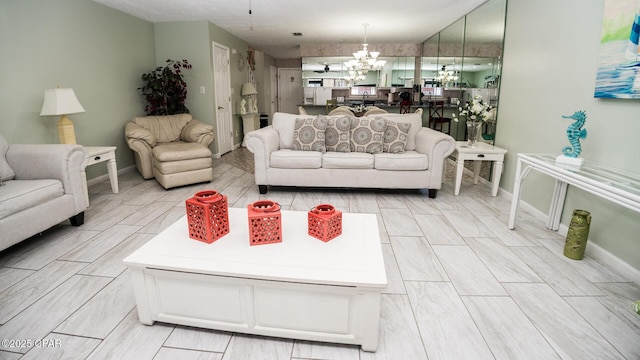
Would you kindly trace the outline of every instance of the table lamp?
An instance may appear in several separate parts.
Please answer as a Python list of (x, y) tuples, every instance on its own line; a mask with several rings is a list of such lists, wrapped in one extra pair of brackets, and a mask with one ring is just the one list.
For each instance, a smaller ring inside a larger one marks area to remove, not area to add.
[(246, 98), (247, 102), (247, 113), (252, 114), (257, 112), (257, 103), (255, 97), (257, 93), (256, 89), (252, 83), (244, 83), (242, 87), (241, 95)]
[(44, 101), (40, 116), (61, 115), (61, 117), (57, 124), (59, 136), (59, 142), (63, 144), (76, 144), (74, 129), (72, 121), (65, 115), (69, 114), (82, 113), (86, 111), (79, 102), (72, 88), (58, 88), (52, 89), (46, 89), (44, 95)]

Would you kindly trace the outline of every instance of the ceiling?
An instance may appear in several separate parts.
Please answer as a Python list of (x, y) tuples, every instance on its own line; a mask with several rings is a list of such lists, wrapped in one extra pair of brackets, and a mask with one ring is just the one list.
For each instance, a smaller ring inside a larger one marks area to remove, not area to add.
[[(300, 57), (300, 44), (362, 44), (364, 33), (364, 23), (368, 23), (367, 39), (370, 44), (381, 43), (421, 43), (488, 0), (412, 0), (398, 1), (380, 0), (358, 1), (331, 0), (181, 0), (92, 0), (99, 3), (151, 22), (192, 21), (207, 20), (248, 43), (252, 47), (278, 59)], [(294, 32), (301, 32), (303, 37), (293, 37)]]

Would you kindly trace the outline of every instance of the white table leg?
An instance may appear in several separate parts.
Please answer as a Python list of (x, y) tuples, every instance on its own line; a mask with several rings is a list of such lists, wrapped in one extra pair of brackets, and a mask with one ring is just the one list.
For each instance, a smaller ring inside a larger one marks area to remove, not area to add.
[(464, 159), (462, 159), (460, 154), (458, 154), (457, 164), (456, 169), (456, 175), (455, 184), (454, 195), (457, 196), (459, 195), (462, 179), (462, 177), (464, 169)]
[(498, 191), (503, 165), (503, 161), (499, 160), (498, 160), (493, 163), (492, 185), (492, 196), (496, 196)]
[(547, 228), (556, 231), (559, 229), (559, 224), (563, 209), (567, 191), (568, 184), (557, 179), (556, 181), (549, 211), (547, 223)]
[(116, 160), (112, 159), (108, 161), (107, 165), (111, 186), (113, 194), (114, 193), (118, 193), (119, 191), (118, 184), (117, 169)]
[(482, 160), (475, 160), (474, 163), (474, 184), (477, 184), (479, 180), (480, 171), (482, 162)]
[(523, 179), (521, 172), (522, 163), (518, 158), (517, 163), (515, 179), (514, 188), (512, 197), (512, 201), (509, 218), (508, 229), (514, 229), (516, 224), (516, 220), (519, 203), (520, 195), (520, 190)]

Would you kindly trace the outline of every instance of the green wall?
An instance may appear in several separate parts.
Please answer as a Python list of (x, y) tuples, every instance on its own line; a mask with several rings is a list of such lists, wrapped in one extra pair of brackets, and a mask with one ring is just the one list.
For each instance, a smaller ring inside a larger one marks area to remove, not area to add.
[[(509, 0), (508, 7), (499, 115), (497, 126), (496, 145), (508, 149), (501, 185), (508, 191), (513, 190), (517, 153), (547, 153), (560, 154), (563, 146), (567, 145), (566, 130), (571, 121), (562, 119), (560, 115), (570, 115), (577, 110), (586, 110), (588, 136), (582, 143), (582, 157), (614, 167), (640, 174), (639, 149), (637, 135), (640, 131), (640, 100), (598, 99), (593, 98), (604, 4), (604, 0), (583, 1), (579, 0), (537, 0)], [(593, 217), (589, 241), (595, 243), (635, 268), (640, 270), (640, 229), (639, 214), (600, 199), (583, 191), (570, 188), (562, 220), (565, 225), (569, 223), (571, 210), (578, 208), (590, 211)], [(533, 171), (524, 183), (521, 199), (547, 214), (554, 183), (550, 178)], [(544, 25), (531, 29), (532, 19), (544, 19)]]
[[(56, 125), (58, 117), (40, 117), (44, 90), (58, 85), (73, 88), (86, 113), (69, 115), (74, 124), (78, 143), (89, 146), (116, 145), (118, 168), (133, 166), (133, 157), (124, 140), (123, 132), (125, 124), (133, 117), (143, 114), (143, 102), (137, 91), (140, 75), (155, 66), (155, 56), (153, 24), (90, 1), (82, 0), (1, 0), (0, 5), (0, 104), (3, 113), (0, 119), (0, 133), (11, 143), (58, 143)], [(98, 165), (87, 168), (89, 178), (106, 173), (106, 167)]]

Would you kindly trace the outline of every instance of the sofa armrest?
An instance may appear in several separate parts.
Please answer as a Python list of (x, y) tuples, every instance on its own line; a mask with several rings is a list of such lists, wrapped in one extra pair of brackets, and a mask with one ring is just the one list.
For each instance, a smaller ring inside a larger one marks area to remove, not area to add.
[[(429, 159), (429, 165), (431, 180), (431, 184), (441, 184), (443, 179), (443, 174), (446, 162), (446, 158), (455, 151), (456, 143), (454, 138), (446, 134), (429, 128), (423, 127), (416, 136), (416, 152), (427, 154)], [(433, 186), (433, 189), (439, 189), (440, 187)]]
[(15, 179), (20, 180), (43, 179), (56, 179), (61, 181), (65, 194), (73, 195), (77, 214), (83, 211), (88, 207), (86, 194), (87, 190), (84, 185), (86, 160), (86, 154), (82, 145), (48, 144), (11, 144), (6, 154), (7, 161), (16, 174)]
[(128, 122), (125, 127), (125, 138), (127, 142), (134, 141), (138, 140), (147, 143), (150, 148), (157, 146), (157, 140), (155, 136), (151, 132), (151, 131), (137, 124), (132, 122)]
[(214, 130), (213, 126), (200, 121), (193, 118), (190, 122), (185, 125), (181, 132), (180, 138), (184, 141), (194, 143), (199, 143), (207, 147), (213, 141), (214, 137)]
[(254, 154), (255, 174), (255, 180), (257, 185), (263, 185), (267, 184), (266, 179), (266, 171), (270, 166), (270, 154), (279, 149), (279, 134), (271, 125), (263, 128), (247, 133), (245, 137), (246, 145), (247, 149)]

